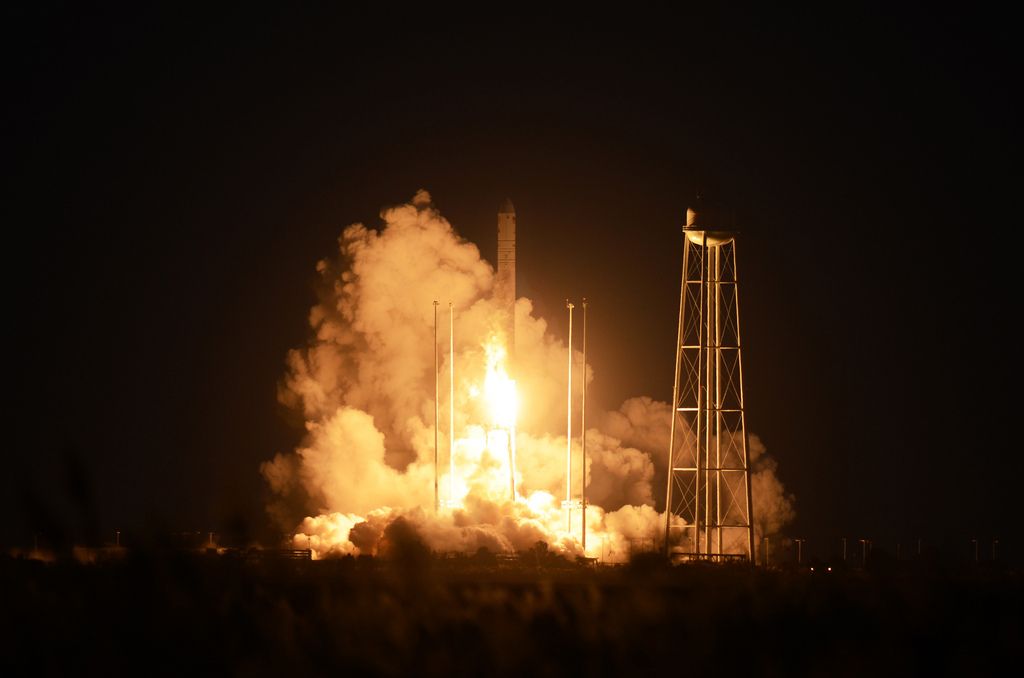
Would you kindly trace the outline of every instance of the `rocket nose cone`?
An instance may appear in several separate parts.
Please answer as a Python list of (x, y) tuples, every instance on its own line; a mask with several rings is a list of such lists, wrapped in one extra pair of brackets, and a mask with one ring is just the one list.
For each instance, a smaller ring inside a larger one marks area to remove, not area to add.
[(515, 210), (512, 201), (508, 198), (506, 198), (499, 209), (499, 214), (515, 214)]

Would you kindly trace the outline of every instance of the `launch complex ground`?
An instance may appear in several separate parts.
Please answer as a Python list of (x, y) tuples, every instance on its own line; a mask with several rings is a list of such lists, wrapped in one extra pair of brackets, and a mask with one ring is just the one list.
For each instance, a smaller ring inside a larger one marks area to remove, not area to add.
[(683, 666), (700, 673), (747, 672), (782, 674), (863, 675), (867, 673), (958, 674), (990, 673), (1017, 654), (1024, 594), (1020, 574), (975, 568), (946, 569), (922, 562), (891, 572), (871, 562), (867, 570), (835, 569), (829, 574), (697, 563), (667, 568), (663, 557), (639, 557), (626, 567), (594, 567), (539, 550), (513, 561), (488, 554), (438, 559), (413, 544), (404, 544), (391, 558), (349, 557), (317, 561), (271, 558), (255, 561), (223, 555), (132, 552), (125, 558), (84, 567), (70, 559), (52, 563), (0, 557), (0, 596), (4, 601), (0, 648), (9, 675), (130, 672), (180, 674), (202, 668), (242, 673), (418, 675), (439, 673), (615, 675)]

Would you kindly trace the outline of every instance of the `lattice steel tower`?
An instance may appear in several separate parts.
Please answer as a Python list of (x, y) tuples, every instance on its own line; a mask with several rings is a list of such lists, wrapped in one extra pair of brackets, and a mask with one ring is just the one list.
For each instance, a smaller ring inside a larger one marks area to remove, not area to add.
[(746, 557), (753, 563), (754, 541), (748, 444), (745, 426), (734, 218), (730, 212), (702, 207), (688, 208), (685, 228), (676, 357), (666, 499), (666, 552), (671, 558), (720, 560)]

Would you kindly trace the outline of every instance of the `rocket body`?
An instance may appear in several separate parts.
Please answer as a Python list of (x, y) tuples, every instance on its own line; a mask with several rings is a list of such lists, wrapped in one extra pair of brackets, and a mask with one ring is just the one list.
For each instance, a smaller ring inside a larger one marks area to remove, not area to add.
[(497, 271), (495, 297), (501, 310), (503, 327), (506, 333), (508, 349), (512, 354), (515, 344), (515, 331), (514, 306), (516, 298), (516, 215), (512, 202), (506, 198), (498, 213), (497, 262)]

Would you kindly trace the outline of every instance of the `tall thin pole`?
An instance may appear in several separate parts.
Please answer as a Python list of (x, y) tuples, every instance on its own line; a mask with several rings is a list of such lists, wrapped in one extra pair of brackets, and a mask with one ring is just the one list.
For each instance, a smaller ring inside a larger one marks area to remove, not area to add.
[(454, 381), (454, 314), (453, 303), (449, 301), (450, 327), (450, 345), (449, 349), (450, 365), (450, 399), (449, 456), (450, 469), (449, 476), (449, 499), (453, 507), (455, 500), (455, 484), (454, 480), (455, 474), (454, 447), (455, 449), (454, 408), (455, 404)]
[(737, 361), (740, 380), (739, 387), (740, 417), (743, 430), (742, 437), (746, 509), (748, 528), (748, 547), (751, 563), (754, 559), (754, 524), (750, 460), (745, 415), (746, 410), (743, 380), (743, 371), (741, 329), (739, 314), (739, 291), (737, 249), (737, 244), (734, 239), (731, 245), (732, 265), (734, 289), (734, 311), (736, 315), (736, 322), (735, 335), (737, 351)]
[[(706, 334), (706, 315), (707, 251), (706, 232), (701, 233), (701, 269), (699, 313), (698, 350), (698, 361), (697, 365), (698, 377), (695, 453), (696, 482), (695, 486), (694, 513), (694, 553), (699, 555), (701, 551), (700, 537), (701, 497), (701, 465), (702, 437), (706, 412), (706, 398), (700, 386), (707, 390), (707, 377), (705, 372), (704, 380), (699, 377), (706, 352), (706, 344), (708, 340)], [(704, 473), (706, 477), (706, 468), (707, 464), (705, 447)], [(708, 525), (705, 519), (705, 530)]]
[(705, 276), (706, 310), (703, 316), (707, 322), (704, 345), (705, 355), (705, 378), (706, 386), (704, 390), (705, 406), (704, 412), (705, 460), (705, 552), (709, 557), (712, 553), (713, 530), (711, 456), (711, 434), (713, 397), (712, 370), (714, 351), (711, 345), (714, 340), (712, 322), (714, 285), (712, 280), (714, 256), (707, 243), (707, 231), (702, 236), (705, 251), (704, 253), (706, 268)]
[(566, 305), (569, 315), (568, 335), (567, 408), (567, 446), (566, 469), (566, 493), (567, 531), (571, 532), (571, 445), (572, 435), (571, 418), (572, 364), (573, 360), (572, 335), (572, 318), (574, 305), (566, 298)]
[(438, 308), (439, 302), (435, 299), (433, 302), (434, 320), (433, 330), (434, 376), (435, 395), (434, 402), (435, 406), (434, 437), (434, 489), (435, 501), (434, 503), (435, 513), (439, 511), (440, 504), (439, 495), (439, 482), (438, 478), (439, 470), (439, 380), (439, 361), (437, 335)]
[(680, 288), (679, 323), (678, 321), (672, 404), (673, 409), (670, 430), (670, 441), (668, 453), (668, 465), (666, 496), (665, 553), (667, 558), (670, 554), (670, 546), (671, 526), (673, 510), (673, 483), (675, 468), (675, 444), (677, 423), (679, 419), (680, 400), (679, 389), (681, 361), (683, 356), (684, 326), (684, 315), (688, 282), (689, 258), (689, 240), (684, 232), (683, 241), (683, 251), (682, 272)]
[(715, 518), (718, 534), (718, 554), (724, 553), (724, 532), (722, 514), (722, 494), (721, 490), (722, 476), (721, 445), (722, 435), (722, 412), (723, 404), (721, 379), (722, 363), (722, 326), (720, 314), (721, 310), (721, 255), (722, 245), (714, 247), (714, 263), (715, 271), (713, 284), (714, 286), (715, 346), (714, 350), (715, 374), (713, 411), (714, 415), (714, 427), (709, 427), (709, 432), (713, 430), (715, 436), (716, 462), (714, 491), (716, 500)]
[(582, 545), (585, 557), (586, 553), (586, 538), (587, 534), (586, 515), (587, 504), (586, 491), (586, 464), (587, 460), (586, 451), (586, 404), (587, 382), (587, 301), (584, 296), (582, 304), (583, 310), (583, 357), (581, 419), (582, 467), (581, 477)]
[(513, 425), (509, 428), (507, 436), (510, 478), (511, 499), (512, 503), (516, 501), (515, 470), (515, 443), (516, 427), (514, 421)]

